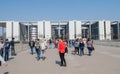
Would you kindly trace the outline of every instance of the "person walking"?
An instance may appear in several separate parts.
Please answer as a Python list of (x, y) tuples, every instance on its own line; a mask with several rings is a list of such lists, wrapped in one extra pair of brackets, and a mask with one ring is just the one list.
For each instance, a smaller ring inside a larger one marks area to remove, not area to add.
[(35, 44), (35, 48), (37, 56), (37, 60), (40, 60), (40, 56), (41, 52), (40, 42), (39, 39), (36, 39)]
[(8, 39), (6, 39), (5, 42), (4, 46), (5, 48), (5, 58), (4, 56), (5, 61), (8, 61), (9, 59), (9, 55), (10, 43)]
[(33, 39), (32, 38), (29, 42), (29, 46), (31, 50), (31, 54), (33, 55), (34, 51), (33, 52), (35, 44), (35, 43)]
[(52, 39), (49, 39), (49, 48), (52, 49)]
[(75, 50), (75, 54), (77, 54), (78, 53), (79, 55), (79, 41), (78, 40), (80, 39), (76, 39), (74, 45)]
[(92, 50), (93, 45), (91, 40), (89, 39), (91, 38), (88, 38), (86, 44), (87, 44), (88, 52), (88, 56), (91, 56), (92, 51), (93, 49)]
[(11, 52), (11, 56), (16, 56), (15, 49), (15, 45), (14, 38), (12, 38), (11, 42), (10, 40)]
[(80, 56), (84, 55), (84, 46), (85, 46), (83, 41), (84, 40), (80, 39), (79, 44), (80, 52)]
[(66, 66), (66, 61), (64, 55), (65, 57), (65, 50), (66, 46), (64, 41), (63, 43), (62, 37), (60, 40), (59, 38), (58, 49), (61, 62), (60, 66)]
[(45, 40), (43, 39), (42, 38), (41, 45), (41, 53), (42, 51), (41, 56), (44, 61), (46, 57), (45, 56), (45, 51), (47, 48), (47, 44)]

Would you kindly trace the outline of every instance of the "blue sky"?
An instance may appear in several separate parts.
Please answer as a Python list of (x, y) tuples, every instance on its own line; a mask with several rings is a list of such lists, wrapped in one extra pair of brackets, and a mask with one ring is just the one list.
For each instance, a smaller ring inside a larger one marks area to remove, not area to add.
[(120, 0), (0, 0), (0, 21), (12, 20), (21, 21), (30, 21), (47, 20), (120, 20)]

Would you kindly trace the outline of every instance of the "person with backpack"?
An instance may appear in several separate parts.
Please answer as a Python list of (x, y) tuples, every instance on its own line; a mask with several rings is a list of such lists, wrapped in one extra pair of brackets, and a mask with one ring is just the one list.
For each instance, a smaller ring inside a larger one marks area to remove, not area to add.
[(9, 59), (9, 55), (10, 43), (8, 39), (6, 39), (5, 42), (4, 46), (5, 48), (5, 58), (4, 56), (5, 61), (8, 61)]
[(29, 46), (31, 50), (31, 54), (33, 55), (33, 54), (34, 50), (33, 52), (35, 44), (34, 40), (31, 39), (29, 42)]

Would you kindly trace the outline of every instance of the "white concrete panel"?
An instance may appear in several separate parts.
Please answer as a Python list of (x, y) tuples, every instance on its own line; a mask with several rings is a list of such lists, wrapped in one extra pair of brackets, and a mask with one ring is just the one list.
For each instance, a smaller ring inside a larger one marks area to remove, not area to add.
[(45, 37), (46, 39), (50, 39), (51, 37), (51, 26), (50, 21), (45, 21)]
[(106, 25), (106, 38), (107, 40), (111, 40), (111, 24), (110, 26), (111, 22), (109, 21), (105, 21)]
[(19, 30), (20, 32), (19, 28), (20, 30), (19, 22), (13, 22), (13, 36), (15, 39), (15, 41), (20, 41), (20, 33)]
[(38, 21), (38, 37), (39, 39), (43, 38), (43, 21)]
[(7, 21), (6, 24), (6, 39), (7, 37), (10, 41), (12, 37), (12, 29), (11, 31), (12, 27), (12, 22), (11, 21)]
[(69, 21), (69, 39), (74, 39), (74, 21)]
[(82, 30), (81, 25), (82, 25), (81, 21), (76, 21), (76, 38), (83, 38), (81, 37), (82, 35)]
[(99, 40), (104, 40), (105, 39), (104, 34), (104, 21), (99, 21)]

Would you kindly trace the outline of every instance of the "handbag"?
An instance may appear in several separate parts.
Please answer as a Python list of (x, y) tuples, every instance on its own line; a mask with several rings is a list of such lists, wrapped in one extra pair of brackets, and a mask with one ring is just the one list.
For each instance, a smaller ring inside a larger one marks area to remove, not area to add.
[(68, 53), (68, 48), (66, 46), (65, 51), (65, 53)]
[(92, 44), (92, 47), (91, 47), (94, 52), (95, 49), (93, 45)]

